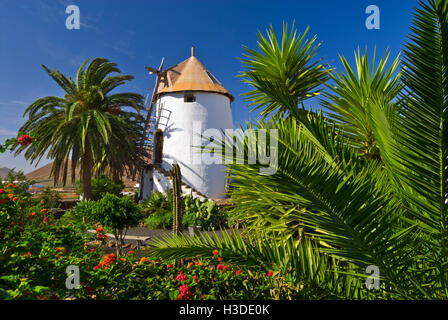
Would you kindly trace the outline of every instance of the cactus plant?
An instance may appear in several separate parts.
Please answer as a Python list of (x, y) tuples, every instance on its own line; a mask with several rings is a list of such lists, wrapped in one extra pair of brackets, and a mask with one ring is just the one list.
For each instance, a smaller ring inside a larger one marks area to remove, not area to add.
[(180, 168), (176, 161), (172, 165), (171, 175), (172, 179), (173, 191), (172, 195), (173, 203), (172, 209), (173, 211), (173, 234), (177, 235), (182, 233), (183, 206), (184, 202), (182, 197), (181, 182), (181, 175)]

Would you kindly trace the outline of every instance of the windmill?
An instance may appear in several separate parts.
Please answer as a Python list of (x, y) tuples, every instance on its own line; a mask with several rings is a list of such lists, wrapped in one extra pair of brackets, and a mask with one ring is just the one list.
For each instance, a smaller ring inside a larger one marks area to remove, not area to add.
[[(140, 155), (143, 155), (145, 146), (149, 148), (149, 149), (153, 149), (153, 142), (151, 137), (150, 139), (151, 134), (156, 128), (159, 121), (160, 114), (153, 115), (154, 106), (157, 100), (157, 91), (160, 83), (167, 83), (167, 72), (177, 66), (175, 65), (163, 71), (164, 59), (163, 57), (158, 69), (146, 66), (145, 65), (145, 69), (148, 70), (150, 75), (155, 73), (156, 77), (156, 81), (152, 93), (144, 124), (143, 134), (140, 141), (140, 145), (138, 146)], [(137, 165), (132, 178), (134, 181), (137, 171), (139, 175), (138, 179), (141, 187), (143, 186), (144, 181), (143, 177), (145, 168), (145, 164), (142, 157), (139, 164)], [(148, 95), (146, 100), (145, 105), (147, 104)], [(140, 194), (139, 196), (141, 201)]]
[(149, 148), (152, 152), (151, 166), (140, 160), (137, 166), (140, 184), (138, 201), (155, 191), (164, 192), (172, 186), (169, 175), (173, 161), (177, 162), (182, 169), (182, 191), (186, 194), (203, 199), (207, 198), (222, 199), (226, 197), (225, 187), (226, 183), (225, 168), (222, 164), (208, 161), (203, 161), (196, 147), (203, 143), (194, 139), (204, 130), (217, 130), (221, 132), (226, 129), (233, 129), (232, 113), (230, 104), (234, 99), (232, 95), (217, 79), (197, 58), (193, 47), (191, 51), (191, 56), (183, 61), (163, 70), (163, 60), (158, 69), (146, 67), (150, 74), (156, 74), (156, 82), (148, 108), (143, 136), (139, 147), (143, 158)]

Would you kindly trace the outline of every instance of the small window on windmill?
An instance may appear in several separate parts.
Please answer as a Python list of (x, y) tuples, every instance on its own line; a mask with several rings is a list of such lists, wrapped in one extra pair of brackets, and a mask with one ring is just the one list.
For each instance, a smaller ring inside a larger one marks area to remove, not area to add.
[(191, 103), (196, 101), (196, 96), (195, 98), (194, 94), (184, 94), (184, 102), (187, 103)]

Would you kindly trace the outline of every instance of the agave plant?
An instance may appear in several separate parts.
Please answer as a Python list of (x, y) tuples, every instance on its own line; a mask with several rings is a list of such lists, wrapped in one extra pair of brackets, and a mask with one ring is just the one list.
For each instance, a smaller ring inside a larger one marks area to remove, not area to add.
[[(333, 74), (333, 79), (340, 79), (327, 95), (331, 104), (331, 118), (309, 111), (299, 111), (297, 97), (292, 97), (290, 89), (301, 80), (299, 76), (290, 78), (291, 86), (286, 86), (274, 77), (268, 81), (274, 84), (265, 87), (266, 75), (251, 77), (255, 88), (252, 94), (255, 104), (264, 105), (267, 100), (285, 112), (274, 117), (275, 121), (256, 123), (259, 129), (278, 130), (278, 148), (278, 166), (277, 173), (273, 175), (259, 175), (260, 164), (229, 164), (232, 175), (232, 199), (242, 218), (249, 220), (250, 229), (242, 234), (235, 231), (230, 235), (190, 238), (178, 236), (155, 241), (152, 254), (163, 257), (212, 256), (212, 249), (219, 249), (223, 258), (230, 262), (254, 268), (273, 268), (281, 273), (291, 275), (294, 281), (315, 298), (330, 297), (404, 299), (448, 299), (448, 200), (448, 121), (448, 72), (448, 0), (428, 0), (414, 14), (413, 26), (404, 53), (404, 61), (400, 73), (402, 84), (392, 74), (397, 67), (396, 60), (387, 71), (384, 57), (377, 69), (358, 56), (358, 70), (365, 74), (356, 78), (350, 68), (345, 68), (346, 75)], [(369, 291), (363, 286), (367, 268), (372, 265), (378, 267), (381, 286), (378, 291)], [(377, 156), (362, 156), (361, 147), (366, 133), (375, 143)], [(274, 50), (272, 55), (257, 55), (248, 64), (259, 65), (259, 60), (280, 59), (281, 51)], [(257, 151), (257, 146), (249, 142), (249, 137), (243, 137), (234, 144), (248, 151)], [(358, 122), (367, 125), (363, 131), (355, 130)], [(316, 88), (311, 83), (305, 88)]]

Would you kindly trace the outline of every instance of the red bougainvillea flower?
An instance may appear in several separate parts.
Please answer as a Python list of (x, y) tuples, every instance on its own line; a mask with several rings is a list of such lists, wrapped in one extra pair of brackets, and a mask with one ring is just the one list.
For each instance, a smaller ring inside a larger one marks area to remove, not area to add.
[(269, 277), (271, 277), (273, 275), (273, 271), (272, 270), (268, 272), (267, 275)]
[(238, 276), (242, 271), (241, 270), (238, 270), (234, 273)]
[(220, 265), (217, 265), (217, 270), (222, 270), (224, 266), (222, 264), (218, 264)]
[(29, 252), (27, 252), (26, 256), (29, 257), (31, 256), (31, 253)]
[(219, 251), (218, 253), (218, 250), (213, 250), (212, 254), (213, 252), (213, 255), (218, 255)]
[(32, 142), (32, 138), (28, 135), (22, 135), (22, 136), (18, 138), (18, 143), (23, 146), (27, 146), (28, 145)]
[(46, 216), (43, 218), (43, 222), (46, 223), (47, 223), (48, 219), (48, 216)]
[(131, 250), (126, 253), (130, 255), (134, 253), (135, 252)]
[(182, 270), (176, 278), (177, 281), (181, 281), (182, 282), (187, 280), (187, 276), (186, 275), (182, 273)]
[(229, 270), (229, 266), (223, 266), (223, 270), (227, 270), (228, 271)]
[(191, 298), (191, 292), (190, 288), (186, 285), (183, 285), (179, 287), (180, 294), (177, 299), (180, 300), (186, 300)]
[(0, 188), (0, 194), (4, 194), (7, 192), (2, 188)]

